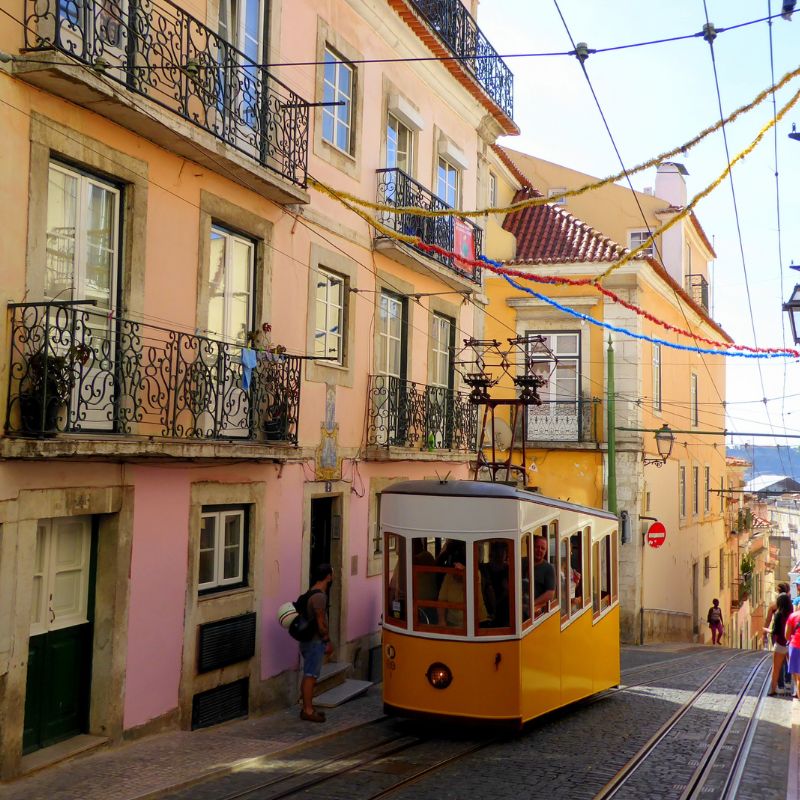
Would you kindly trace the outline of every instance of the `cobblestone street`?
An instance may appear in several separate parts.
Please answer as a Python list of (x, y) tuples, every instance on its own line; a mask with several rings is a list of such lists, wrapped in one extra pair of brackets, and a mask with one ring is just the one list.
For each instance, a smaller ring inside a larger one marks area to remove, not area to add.
[[(221, 800), (228, 797), (273, 798), (301, 794), (308, 798), (369, 798), (386, 795), (424, 800), (539, 797), (579, 799), (595, 797), (661, 727), (706, 685), (705, 690), (646, 761), (610, 797), (680, 798), (720, 726), (736, 705), (737, 695), (749, 677), (755, 679), (731, 719), (730, 738), (743, 737), (747, 721), (755, 710), (758, 716), (734, 797), (768, 800), (797, 797), (797, 748), (791, 737), (800, 715), (789, 697), (760, 698), (767, 663), (760, 652), (667, 645), (623, 649), (623, 689), (534, 721), (520, 736), (496, 736), (496, 732), (417, 724), (382, 717), (380, 688), (373, 688), (367, 696), (330, 711), (327, 725), (313, 727), (299, 721), (294, 709), (258, 719), (242, 721), (194, 733), (169, 733), (83, 757), (0, 787), (2, 800), (140, 800), (164, 796), (176, 800)], [(727, 740), (709, 771), (702, 797), (718, 797), (736, 747)], [(413, 783), (395, 789), (398, 780), (415, 777)]]

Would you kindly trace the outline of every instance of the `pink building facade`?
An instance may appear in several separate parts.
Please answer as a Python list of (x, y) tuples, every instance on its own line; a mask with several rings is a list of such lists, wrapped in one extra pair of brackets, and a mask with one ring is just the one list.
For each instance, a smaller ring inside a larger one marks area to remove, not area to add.
[[(387, 205), (474, 208), (493, 202), (487, 148), (503, 133), (514, 133), (511, 74), (499, 58), (468, 61), (476, 41), (458, 38), (476, 22), (459, 0), (366, 2), (283, 0), (175, 5), (163, 0), (146, 9), (119, 2), (86, 4), (76, 19), (59, 3), (0, 0), (10, 15), (0, 19), (0, 50), (16, 56), (0, 73), (1, 115), (8, 157), (0, 161), (0, 212), (7, 223), (0, 266), (0, 299), (10, 306), (0, 337), (0, 389), (7, 400), (0, 449), (0, 779), (25, 771), (27, 755), (86, 733), (99, 744), (171, 728), (195, 728), (293, 703), (297, 690), (298, 648), (276, 621), (276, 608), (305, 589), (312, 564), (329, 560), (338, 574), (329, 610), (337, 660), (361, 678), (379, 677), (383, 560), (377, 529), (381, 490), (396, 480), (469, 475), (478, 422), (453, 362), (462, 339), (483, 334), (484, 299), (479, 269), (394, 240), (311, 186), (313, 180)], [(377, 212), (384, 227), (452, 251), (481, 254), (481, 226), (387, 210)], [(174, 52), (157, 40), (166, 23), (188, 38)], [(456, 53), (465, 60), (424, 60)]]

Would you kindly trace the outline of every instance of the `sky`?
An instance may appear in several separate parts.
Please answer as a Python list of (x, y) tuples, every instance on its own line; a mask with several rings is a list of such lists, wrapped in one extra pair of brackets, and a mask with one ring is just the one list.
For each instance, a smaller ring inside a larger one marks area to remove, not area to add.
[[(775, 137), (771, 131), (754, 152), (733, 168), (741, 234), (740, 248), (730, 182), (726, 181), (695, 210), (718, 255), (712, 269), (712, 315), (737, 343), (765, 347), (795, 346), (781, 307), (800, 278), (788, 265), (800, 262), (800, 142), (788, 139), (793, 119), (800, 129), (800, 102), (778, 123), (777, 158), (780, 193), (776, 193)], [(700, 38), (591, 55), (585, 65), (625, 166), (629, 168), (685, 141), (720, 118), (709, 44)], [(617, 172), (620, 164), (576, 57), (508, 58), (515, 79), (514, 117), (523, 134), (500, 141), (509, 146), (599, 177)], [(627, 0), (557, 0), (574, 41), (598, 48), (697, 33), (708, 19), (719, 29), (780, 12), (781, 0), (671, 0), (659, 3)], [(800, 434), (800, 361), (787, 359), (758, 361), (730, 357), (727, 361), (727, 429), (744, 432)], [(480, 0), (478, 23), (499, 54), (538, 53), (572, 49), (554, 0)], [(772, 84), (770, 62), (770, 29), (766, 21), (717, 35), (714, 47), (724, 116)], [(689, 198), (712, 182), (727, 166), (722, 134), (714, 134), (679, 160), (686, 165)], [(772, 48), (776, 81), (800, 64), (800, 3), (792, 21), (773, 20)], [(727, 128), (731, 158), (748, 145), (774, 112), (770, 100)], [(727, 442), (800, 445), (800, 440), (745, 437), (730, 437)], [(655, 169), (631, 177), (637, 191), (655, 184)], [(800, 76), (776, 95), (778, 109), (800, 88)]]

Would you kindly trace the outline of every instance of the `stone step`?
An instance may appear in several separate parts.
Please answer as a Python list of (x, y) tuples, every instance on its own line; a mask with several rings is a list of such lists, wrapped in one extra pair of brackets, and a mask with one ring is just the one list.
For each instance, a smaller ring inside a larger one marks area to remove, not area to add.
[(314, 692), (315, 696), (334, 688), (344, 682), (348, 676), (351, 667), (349, 663), (345, 662), (328, 662), (323, 664), (321, 672), (316, 684)]
[(348, 679), (342, 683), (329, 690), (322, 693), (314, 698), (314, 705), (323, 708), (332, 708), (340, 705), (352, 699), (365, 693), (373, 684), (368, 681)]

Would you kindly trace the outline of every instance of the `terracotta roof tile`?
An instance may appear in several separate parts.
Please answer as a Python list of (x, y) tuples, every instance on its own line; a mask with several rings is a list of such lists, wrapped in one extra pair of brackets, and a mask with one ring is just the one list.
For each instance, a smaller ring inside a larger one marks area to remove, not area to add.
[[(507, 215), (502, 227), (515, 236), (517, 244), (516, 256), (513, 262), (522, 263), (614, 262), (627, 251), (622, 246), (572, 215), (564, 209), (552, 204), (529, 207)], [(525, 187), (517, 192), (514, 202), (542, 195), (532, 187)]]

